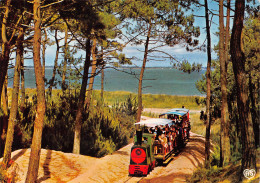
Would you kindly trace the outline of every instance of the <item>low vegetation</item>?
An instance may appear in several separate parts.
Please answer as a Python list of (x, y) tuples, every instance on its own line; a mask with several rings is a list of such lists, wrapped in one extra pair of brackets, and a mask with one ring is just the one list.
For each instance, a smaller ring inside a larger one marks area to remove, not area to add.
[[(136, 109), (134, 101), (129, 95), (124, 102), (124, 100), (113, 105), (104, 105), (97, 98), (90, 107), (89, 112), (84, 115), (83, 120), (81, 150), (81, 154), (89, 155), (97, 157), (101, 157), (112, 152), (129, 143), (129, 140), (133, 137), (134, 131), (134, 125), (136, 114)], [(47, 103), (44, 128), (43, 127), (42, 142), (42, 148), (56, 150), (66, 152), (72, 152), (74, 133), (74, 122), (77, 106), (78, 99), (77, 92), (64, 97), (57, 89), (51, 98), (48, 98)], [(18, 117), (15, 129), (15, 137), (13, 145), (13, 150), (24, 148), (29, 148), (31, 143), (34, 123), (37, 99), (33, 89), (29, 89), (25, 92), (27, 93), (26, 107), (23, 112), (19, 111)]]
[[(186, 108), (193, 109), (200, 109), (204, 106), (202, 105), (198, 105), (196, 101), (199, 100), (203, 100), (204, 98), (205, 97), (197, 96), (176, 96), (172, 95), (156, 94), (143, 94), (143, 107), (146, 108), (180, 108), (184, 105)], [(137, 94), (129, 92), (124, 91), (108, 92), (108, 91), (104, 93), (105, 104), (106, 102), (110, 105), (117, 102), (125, 100), (130, 94), (133, 98), (137, 98)], [(95, 91), (95, 96), (100, 96), (100, 91)]]

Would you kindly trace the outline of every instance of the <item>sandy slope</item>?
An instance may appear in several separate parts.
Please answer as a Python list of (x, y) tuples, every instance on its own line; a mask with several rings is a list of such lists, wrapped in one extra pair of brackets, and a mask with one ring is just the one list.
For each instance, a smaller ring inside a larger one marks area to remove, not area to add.
[[(130, 158), (130, 151), (132, 144), (130, 144), (113, 153), (112, 155), (108, 155), (102, 158), (97, 158), (69, 153), (65, 153), (57, 151), (42, 149), (41, 154), (40, 165), (38, 177), (38, 182), (61, 182), (80, 183), (103, 182), (152, 182), (156, 183), (161, 182), (163, 183), (168, 182), (185, 182), (187, 177), (191, 176), (192, 172), (200, 165), (204, 162), (204, 137), (191, 133), (190, 141), (180, 154), (174, 156), (171, 162), (166, 166), (157, 167), (146, 177), (128, 177), (128, 169)], [(21, 149), (23, 150), (18, 150), (12, 153), (12, 158), (18, 165), (18, 175), (19, 180), (16, 182), (24, 182), (26, 177), (30, 153), (30, 149)], [(150, 108), (145, 110), (149, 112), (160, 113), (167, 111), (169, 109), (155, 109)], [(193, 112), (200, 112), (198, 111), (190, 111)]]
[[(185, 182), (186, 178), (190, 176), (197, 166), (203, 163), (204, 159), (204, 138), (193, 133), (192, 132), (190, 141), (181, 153), (173, 157), (173, 159), (167, 166), (163, 167), (164, 166), (157, 167), (146, 177), (142, 178), (138, 177), (128, 177), (128, 169), (130, 154), (130, 149), (133, 144), (130, 144), (115, 152), (111, 155), (108, 155), (100, 159), (81, 155), (76, 155), (69, 153), (64, 153), (57, 151), (42, 149), (41, 154), (40, 167), (39, 171), (38, 182), (65, 182), (78, 183), (101, 182), (156, 182)], [(26, 175), (30, 153), (30, 149), (22, 149), (12, 153), (12, 159), (18, 164), (19, 168), (18, 172), (19, 174), (19, 182), (24, 182)]]

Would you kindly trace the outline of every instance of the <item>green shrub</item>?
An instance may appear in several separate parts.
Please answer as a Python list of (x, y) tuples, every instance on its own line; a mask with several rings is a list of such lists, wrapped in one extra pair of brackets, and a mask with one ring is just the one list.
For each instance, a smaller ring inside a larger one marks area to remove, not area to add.
[[(84, 112), (83, 116), (81, 138), (81, 154), (83, 154), (100, 157), (111, 153), (125, 145), (128, 144), (130, 138), (133, 137), (134, 131), (134, 122), (136, 114), (136, 103), (132, 96), (128, 96), (125, 101), (119, 102), (111, 107), (104, 105), (103, 102), (95, 102), (99, 99), (94, 98), (88, 113)], [(76, 91), (73, 95), (69, 94), (63, 96), (58, 92), (53, 92), (53, 96), (48, 98), (46, 105), (46, 110), (42, 138), (42, 148), (56, 150), (66, 152), (72, 152), (74, 135), (74, 124), (75, 122), (78, 99), (78, 95)], [(26, 106), (23, 111), (19, 111), (14, 136), (13, 150), (30, 147), (33, 133), (33, 129), (36, 111), (37, 96), (29, 94), (31, 96), (32, 100), (26, 102)]]
[(218, 182), (222, 179), (219, 177), (219, 173), (220, 175), (222, 169), (217, 167), (218, 166), (213, 166), (208, 169), (199, 167), (193, 174), (192, 177), (191, 177), (188, 179), (187, 180), (188, 183), (195, 183), (199, 182), (208, 183)]

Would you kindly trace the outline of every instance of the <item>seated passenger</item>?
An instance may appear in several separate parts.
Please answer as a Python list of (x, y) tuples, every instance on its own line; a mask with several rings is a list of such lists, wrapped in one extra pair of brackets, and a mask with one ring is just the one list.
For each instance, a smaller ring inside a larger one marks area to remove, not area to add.
[(172, 149), (172, 135), (170, 130), (167, 134), (168, 148), (171, 152)]
[(159, 139), (163, 147), (166, 148), (168, 147), (167, 138), (165, 135), (166, 134), (161, 134), (161, 136), (159, 136)]

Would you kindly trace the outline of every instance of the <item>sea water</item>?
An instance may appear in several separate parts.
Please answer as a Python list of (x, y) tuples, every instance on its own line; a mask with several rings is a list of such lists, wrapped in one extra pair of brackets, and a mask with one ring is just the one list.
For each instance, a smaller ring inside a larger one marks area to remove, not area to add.
[[(196, 81), (202, 78), (202, 74), (205, 74), (205, 69), (199, 72), (195, 71), (189, 74), (172, 68), (146, 68), (144, 73), (143, 86), (143, 93), (157, 94), (178, 95), (183, 95), (187, 96), (196, 95), (205, 95), (200, 93), (197, 89), (195, 85)], [(104, 91), (128, 91), (136, 93), (138, 92), (138, 86), (139, 80), (140, 68), (121, 68), (116, 70), (111, 68), (107, 68), (109, 69), (105, 69), (104, 76), (105, 74), (104, 83)], [(25, 71), (25, 88), (36, 88), (35, 79), (35, 75), (33, 67), (28, 67)], [(94, 89), (100, 90), (101, 86), (101, 74), (98, 74), (95, 78), (94, 85)], [(48, 81), (52, 76), (53, 69), (51, 67), (47, 67), (45, 73), (46, 80)], [(8, 82), (8, 86), (12, 88), (13, 82), (13, 71), (11, 68), (8, 72), (9, 79)], [(56, 76), (57, 82), (62, 80), (57, 72)], [(59, 83), (56, 88), (61, 89)], [(81, 82), (81, 79), (77, 80)]]

